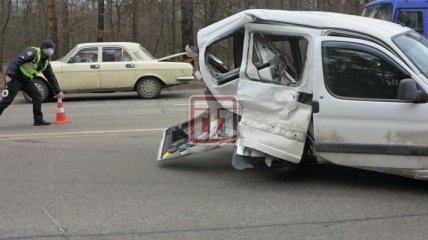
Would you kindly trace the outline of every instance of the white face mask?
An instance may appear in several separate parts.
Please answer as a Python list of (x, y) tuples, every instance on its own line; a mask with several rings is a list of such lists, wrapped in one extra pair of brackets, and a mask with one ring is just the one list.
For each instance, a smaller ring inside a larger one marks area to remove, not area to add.
[(54, 50), (52, 49), (46, 49), (45, 53), (47, 57), (48, 56), (49, 57), (53, 56), (54, 52)]

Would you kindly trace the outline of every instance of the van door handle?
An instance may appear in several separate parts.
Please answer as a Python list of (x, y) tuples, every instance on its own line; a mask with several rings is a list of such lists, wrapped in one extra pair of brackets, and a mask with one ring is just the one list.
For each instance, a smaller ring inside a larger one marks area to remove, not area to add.
[(312, 104), (312, 109), (313, 113), (318, 113), (320, 110), (320, 106), (318, 101), (313, 101)]
[(135, 66), (135, 64), (126, 64), (126, 66), (125, 64), (126, 68), (134, 68)]
[(100, 67), (100, 65), (98, 64), (97, 64), (90, 65), (90, 68), (93, 69), (99, 69)]

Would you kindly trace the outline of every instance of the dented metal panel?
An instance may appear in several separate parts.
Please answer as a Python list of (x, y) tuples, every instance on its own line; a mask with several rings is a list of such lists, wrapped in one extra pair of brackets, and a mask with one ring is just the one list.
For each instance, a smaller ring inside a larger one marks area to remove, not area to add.
[(241, 146), (252, 148), (273, 156), (296, 163), (300, 162), (305, 142), (308, 127), (311, 117), (311, 106), (304, 104), (298, 102), (298, 93), (296, 89), (286, 89), (282, 86), (262, 83), (245, 80), (240, 80), (237, 95), (243, 108), (242, 118), (239, 124), (239, 142)]

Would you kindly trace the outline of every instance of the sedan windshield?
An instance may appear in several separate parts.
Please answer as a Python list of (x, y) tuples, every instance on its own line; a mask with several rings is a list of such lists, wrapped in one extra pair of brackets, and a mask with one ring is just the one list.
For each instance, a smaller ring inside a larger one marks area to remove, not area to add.
[(403, 35), (401, 35), (393, 39), (395, 43), (403, 52), (418, 68), (427, 78), (428, 76), (428, 40), (421, 35), (415, 32), (411, 31)]

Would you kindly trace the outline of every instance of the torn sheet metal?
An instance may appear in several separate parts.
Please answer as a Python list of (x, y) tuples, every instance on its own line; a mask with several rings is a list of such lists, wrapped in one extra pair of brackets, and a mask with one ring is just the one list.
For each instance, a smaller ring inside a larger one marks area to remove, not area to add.
[[(198, 118), (193, 119), (188, 122), (176, 125), (164, 130), (162, 139), (160, 145), (157, 159), (158, 161), (165, 160), (174, 159), (193, 154), (198, 153), (209, 151), (223, 146), (228, 144), (234, 141), (233, 139), (225, 139), (216, 143), (206, 144), (195, 143), (191, 138), (191, 134), (196, 134), (200, 138), (207, 138), (210, 136), (205, 136), (206, 133), (203, 132), (199, 133), (191, 132), (195, 130), (190, 128), (190, 121), (194, 121), (198, 122), (207, 114), (204, 113), (197, 117)], [(216, 131), (215, 127), (212, 127), (210, 132), (214, 132)], [(213, 126), (216, 125), (216, 122), (213, 122), (209, 125)]]
[(250, 168), (254, 168), (253, 162), (260, 160), (264, 161), (267, 157), (268, 156), (264, 153), (254, 149), (245, 147), (240, 144), (238, 139), (235, 146), (232, 159), (232, 165), (235, 169), (240, 170), (248, 169)]
[[(161, 141), (157, 159), (158, 161), (179, 158), (188, 155), (209, 151), (223, 146), (232, 144), (236, 141), (238, 116), (235, 111), (225, 111), (219, 119), (219, 109), (224, 110), (218, 101), (207, 101), (208, 108), (197, 116), (189, 119), (187, 122), (173, 126), (165, 130)], [(204, 97), (213, 100), (213, 95)], [(195, 96), (199, 98), (204, 96)]]

